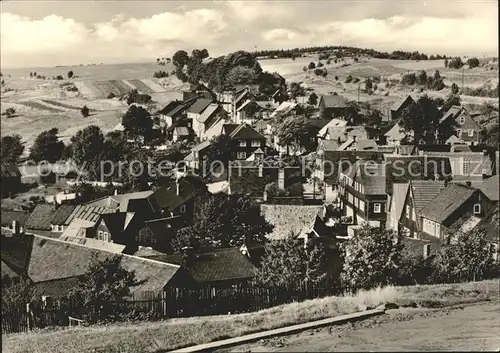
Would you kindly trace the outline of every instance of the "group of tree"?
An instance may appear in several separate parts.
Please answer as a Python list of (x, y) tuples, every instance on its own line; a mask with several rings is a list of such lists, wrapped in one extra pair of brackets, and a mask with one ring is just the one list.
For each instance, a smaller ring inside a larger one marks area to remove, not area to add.
[(29, 157), (36, 162), (45, 161), (52, 163), (56, 162), (62, 158), (64, 153), (65, 147), (64, 143), (60, 140), (58, 135), (60, 131), (56, 128), (49, 129), (51, 130), (44, 131), (37, 136), (30, 149), (30, 153)]
[(316, 141), (316, 137), (319, 130), (318, 126), (311, 124), (311, 120), (304, 115), (292, 115), (280, 117), (273, 123), (274, 127), (275, 135), (277, 137), (279, 145), (287, 149), (287, 154), (290, 154), (290, 147), (296, 150), (303, 149), (307, 151), (313, 151), (317, 146)]
[(150, 95), (146, 94), (139, 93), (138, 89), (133, 89), (124, 95), (121, 99), (126, 101), (128, 105), (135, 104), (133, 103), (144, 105), (148, 104), (152, 102), (152, 98)]
[(445, 60), (445, 66), (452, 69), (461, 69), (464, 65), (460, 57), (456, 57), (449, 60)]
[(432, 90), (438, 91), (444, 89), (445, 85), (441, 76), (438, 70), (436, 70), (433, 76), (427, 76), (426, 71), (421, 70), (417, 73), (408, 73), (403, 75), (401, 79), (401, 84), (409, 86), (414, 85), (425, 86)]
[(0, 149), (1, 153), (1, 158), (0, 158), (3, 162), (12, 163), (16, 163), (24, 151), (25, 147), (22, 141), (22, 137), (17, 134), (12, 135), (8, 135), (2, 136), (1, 141)]
[(153, 75), (154, 78), (164, 78), (169, 76), (169, 75), (166, 71), (158, 70), (160, 71), (156, 71)]
[(172, 241), (171, 246), (175, 253), (182, 254), (184, 248), (191, 248), (196, 252), (201, 252), (217, 248), (239, 247), (246, 242), (250, 242), (260, 244), (265, 241), (264, 235), (273, 229), (264, 219), (260, 214), (259, 207), (253, 204), (250, 198), (238, 194), (228, 195), (217, 194), (204, 197), (196, 206), (195, 216), (193, 224), (184, 228), (179, 229), (176, 236)]
[(485, 97), (494, 98), (498, 98), (499, 96), (500, 90), (498, 82), (495, 88), (488, 85), (482, 85), (484, 86), (473, 88), (475, 87), (464, 87), (462, 90), (462, 94), (472, 96)]

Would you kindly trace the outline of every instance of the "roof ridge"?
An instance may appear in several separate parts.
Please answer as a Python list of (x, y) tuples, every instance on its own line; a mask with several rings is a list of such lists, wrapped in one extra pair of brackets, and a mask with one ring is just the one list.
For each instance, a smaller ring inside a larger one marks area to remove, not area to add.
[[(32, 236), (40, 238), (47, 240), (53, 241), (70, 245), (84, 248), (89, 249), (96, 251), (100, 251), (112, 254), (116, 254), (116, 253), (103, 249), (97, 249), (81, 244), (65, 241), (57, 238), (53, 238), (37, 234), (31, 233)], [(129, 257), (142, 260), (145, 260), (160, 264), (172, 266), (173, 267), (180, 268), (180, 266), (169, 263), (153, 260), (137, 256), (125, 254), (118, 254), (121, 256), (125, 257)]]

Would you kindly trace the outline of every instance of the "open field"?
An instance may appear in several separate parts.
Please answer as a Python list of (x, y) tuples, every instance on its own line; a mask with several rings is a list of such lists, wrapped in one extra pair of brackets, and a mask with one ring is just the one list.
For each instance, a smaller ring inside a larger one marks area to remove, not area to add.
[[(253, 313), (222, 316), (199, 317), (152, 322), (146, 322), (119, 324), (81, 328), (64, 329), (52, 331), (46, 330), (22, 334), (5, 334), (2, 341), (2, 351), (12, 353), (32, 352), (37, 353), (82, 352), (120, 352), (125, 353), (158, 352), (212, 341), (299, 323), (307, 322), (328, 317), (332, 317), (363, 310), (368, 306), (374, 307), (386, 303), (396, 303), (400, 305), (415, 303), (423, 307), (442, 307), (491, 299), (497, 303), (500, 294), (500, 280), (429, 286), (391, 287), (362, 292), (355, 296), (343, 297), (329, 297), (284, 305)], [(455, 325), (462, 325), (460, 321)]]
[(350, 324), (332, 327), (306, 331), (296, 335), (271, 339), (252, 344), (244, 345), (215, 352), (310, 352), (343, 351), (351, 352), (362, 351), (493, 351), (500, 348), (500, 307), (498, 301), (487, 302), (436, 309), (415, 309), (405, 308), (387, 311), (385, 315)]

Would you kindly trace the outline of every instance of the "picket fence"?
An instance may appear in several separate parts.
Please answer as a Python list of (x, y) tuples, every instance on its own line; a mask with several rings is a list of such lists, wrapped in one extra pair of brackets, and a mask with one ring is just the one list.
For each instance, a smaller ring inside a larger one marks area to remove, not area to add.
[[(333, 286), (307, 285), (305, 284), (292, 289), (278, 288), (263, 288), (248, 286), (231, 286), (224, 288), (219, 288), (207, 286), (202, 288), (191, 289), (169, 288), (164, 291), (150, 292), (143, 292), (130, 297), (127, 303), (127, 309), (139, 313), (149, 314), (148, 318), (173, 318), (212, 315), (243, 313), (267, 309), (278, 305), (302, 301), (334, 294)], [(61, 305), (54, 302), (52, 308), (44, 307), (38, 304), (29, 306), (29, 311), (24, 310), (2, 311), (2, 333), (21, 332), (53, 326), (69, 326), (70, 322), (80, 324), (85, 315), (78, 317), (73, 313), (82, 313), (81, 308)]]

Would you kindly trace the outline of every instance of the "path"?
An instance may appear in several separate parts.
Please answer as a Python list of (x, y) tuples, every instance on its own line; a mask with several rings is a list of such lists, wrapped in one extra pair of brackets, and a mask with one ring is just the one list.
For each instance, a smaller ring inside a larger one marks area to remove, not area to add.
[(500, 349), (500, 304), (497, 300), (489, 302), (452, 308), (430, 310), (418, 309), (403, 309), (387, 311), (385, 315), (352, 324), (307, 331), (286, 337), (280, 337), (256, 343), (225, 349), (217, 352), (256, 352), (275, 351), (286, 352), (357, 351), (413, 351), (472, 350), (476, 351), (495, 350)]

